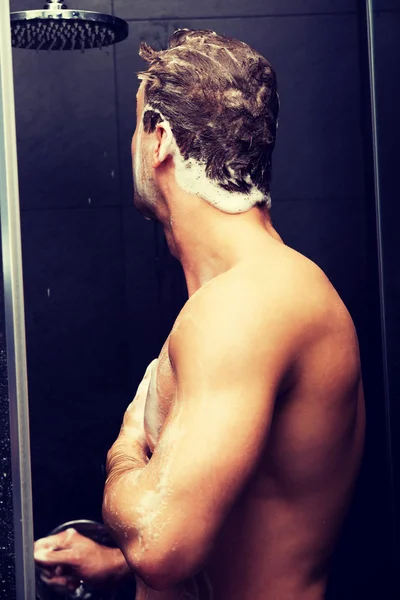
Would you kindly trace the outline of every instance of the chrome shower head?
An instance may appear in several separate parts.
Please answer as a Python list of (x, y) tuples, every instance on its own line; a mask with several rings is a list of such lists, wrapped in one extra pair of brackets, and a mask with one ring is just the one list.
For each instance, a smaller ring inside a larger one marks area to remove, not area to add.
[(65, 4), (49, 0), (44, 6), (42, 10), (30, 10), (11, 13), (11, 22), (12, 46), (18, 48), (41, 50), (80, 50), (100, 48), (120, 42), (128, 36), (129, 27), (127, 22), (119, 18), (113, 16), (85, 10), (69, 9)]

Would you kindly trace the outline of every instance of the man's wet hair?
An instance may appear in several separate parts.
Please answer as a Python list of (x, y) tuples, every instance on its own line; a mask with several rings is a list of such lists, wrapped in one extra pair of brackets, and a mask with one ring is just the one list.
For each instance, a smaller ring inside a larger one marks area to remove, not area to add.
[(271, 177), (271, 159), (275, 144), (279, 104), (275, 71), (267, 60), (245, 43), (216, 33), (210, 30), (194, 30), (180, 29), (171, 36), (166, 50), (157, 51), (142, 41), (139, 55), (149, 63), (148, 70), (138, 74), (139, 78), (145, 82), (145, 112), (143, 116), (144, 131), (151, 133), (163, 118), (168, 120), (180, 151), (185, 160), (194, 159), (206, 165), (206, 175), (228, 191), (248, 193), (255, 187), (269, 197)]

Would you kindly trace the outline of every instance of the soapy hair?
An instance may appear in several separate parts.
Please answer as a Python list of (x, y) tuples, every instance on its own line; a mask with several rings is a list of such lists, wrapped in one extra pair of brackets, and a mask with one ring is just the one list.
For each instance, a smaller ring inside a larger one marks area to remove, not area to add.
[(149, 64), (148, 70), (137, 74), (145, 83), (145, 111), (143, 117), (143, 128), (148, 133), (154, 132), (157, 123), (164, 119), (168, 120), (180, 152), (185, 161), (193, 159), (204, 165), (207, 177), (227, 191), (248, 194), (256, 188), (264, 194), (264, 202), (269, 203), (272, 155), (275, 144), (279, 104), (275, 71), (267, 60), (245, 43), (207, 30), (194, 30), (180, 29), (173, 34), (165, 51), (156, 51), (142, 41), (139, 54)]

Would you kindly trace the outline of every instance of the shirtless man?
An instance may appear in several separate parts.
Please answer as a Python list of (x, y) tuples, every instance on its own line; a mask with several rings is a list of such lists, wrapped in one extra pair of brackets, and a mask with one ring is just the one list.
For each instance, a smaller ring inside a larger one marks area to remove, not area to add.
[[(137, 600), (323, 600), (330, 561), (353, 490), (362, 455), (365, 420), (358, 343), (352, 320), (329, 280), (315, 264), (284, 244), (271, 222), (269, 186), (279, 104), (275, 76), (270, 64), (247, 45), (209, 32), (180, 30), (171, 38), (168, 50), (158, 53), (142, 44), (141, 54), (149, 63), (137, 95), (137, 125), (132, 144), (136, 207), (146, 216), (162, 223), (169, 247), (184, 269), (189, 297), (158, 357), (148, 368), (134, 400), (127, 409), (119, 435), (108, 454), (103, 516), (119, 546), (107, 561), (97, 560), (111, 579), (133, 572), (137, 580)], [(39, 565), (52, 567), (58, 562), (39, 542)], [(75, 562), (75, 573), (83, 577), (88, 553)]]

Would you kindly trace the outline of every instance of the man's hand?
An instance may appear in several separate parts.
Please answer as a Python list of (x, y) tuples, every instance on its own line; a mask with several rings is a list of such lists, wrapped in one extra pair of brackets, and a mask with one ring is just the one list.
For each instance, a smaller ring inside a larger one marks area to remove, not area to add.
[(157, 366), (158, 359), (154, 359), (148, 366), (142, 380), (137, 389), (136, 395), (133, 400), (128, 406), (124, 415), (123, 421), (119, 437), (123, 436), (129, 439), (130, 437), (136, 440), (144, 435), (144, 417), (147, 395), (153, 370)]
[(63, 594), (71, 593), (79, 586), (82, 581), (92, 589), (105, 591), (114, 589), (123, 578), (131, 573), (122, 553), (118, 548), (111, 548), (101, 545), (86, 537), (80, 535), (75, 529), (71, 528), (56, 535), (46, 537), (35, 542), (34, 549), (34, 556), (36, 564), (41, 570), (41, 579), (56, 591)]
[(147, 368), (144, 377), (139, 385), (134, 399), (129, 405), (124, 415), (123, 422), (118, 437), (110, 449), (107, 456), (107, 466), (106, 468), (108, 477), (106, 485), (106, 490), (108, 483), (120, 474), (128, 469), (142, 468), (148, 463), (148, 455), (149, 449), (147, 444), (144, 426), (144, 415), (148, 390), (151, 378), (152, 371), (156, 366), (158, 359), (154, 359)]

